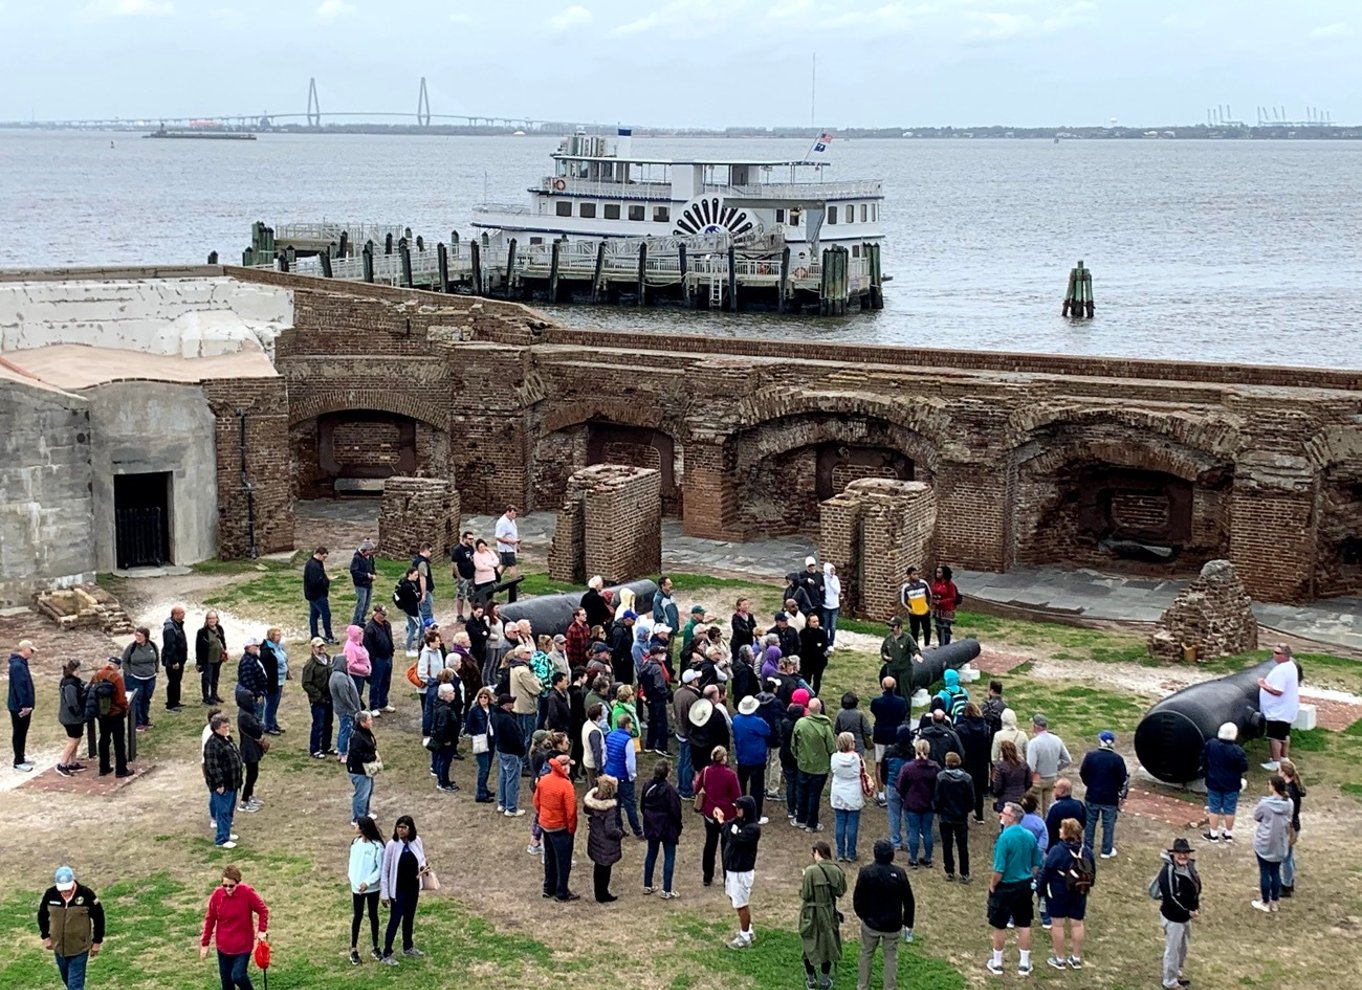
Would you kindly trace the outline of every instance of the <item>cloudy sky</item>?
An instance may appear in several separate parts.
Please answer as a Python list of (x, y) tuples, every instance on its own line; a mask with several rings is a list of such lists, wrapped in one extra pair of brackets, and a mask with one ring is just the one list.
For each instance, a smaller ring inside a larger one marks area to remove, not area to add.
[(0, 63), (7, 70), (0, 94), (0, 120), (305, 111), (309, 77), (316, 77), (323, 110), (415, 110), (419, 79), (425, 75), (435, 113), (523, 116), (540, 119), (688, 126), (807, 124), (810, 118), (810, 62), (817, 55), (817, 121), (820, 126), (1099, 124), (1113, 117), (1132, 125), (1201, 122), (1209, 105), (1230, 104), (1236, 117), (1253, 121), (1257, 105), (1284, 105), (1296, 117), (1309, 105), (1330, 109), (1336, 122), (1362, 122), (1362, 0), (951, 0), (373, 0), (0, 0)]

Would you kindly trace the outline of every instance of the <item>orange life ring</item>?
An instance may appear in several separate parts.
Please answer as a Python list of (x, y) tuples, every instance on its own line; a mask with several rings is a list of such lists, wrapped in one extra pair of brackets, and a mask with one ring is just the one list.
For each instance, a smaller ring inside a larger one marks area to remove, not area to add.
[(554, 191), (561, 192), (565, 190), (566, 186), (564, 179), (559, 178), (554, 180), (552, 186)]
[(808, 270), (802, 266), (794, 270), (793, 274), (795, 278), (805, 278), (808, 274)]

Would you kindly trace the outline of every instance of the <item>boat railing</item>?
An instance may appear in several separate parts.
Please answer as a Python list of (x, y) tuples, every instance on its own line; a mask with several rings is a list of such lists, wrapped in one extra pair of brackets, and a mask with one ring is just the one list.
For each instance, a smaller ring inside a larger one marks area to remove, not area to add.
[(598, 198), (602, 200), (637, 200), (670, 202), (672, 195), (671, 183), (633, 181), (625, 182), (581, 179), (562, 176), (545, 177), (532, 191)]
[(535, 215), (535, 211), (528, 206), (523, 204), (495, 203), (485, 203), (474, 208), (472, 212), (476, 216), (499, 215), (526, 216)]
[(870, 180), (853, 180), (838, 182), (811, 182), (746, 184), (732, 187), (714, 187), (715, 191), (725, 191), (745, 197), (778, 200), (839, 199), (882, 197), (882, 182)]
[(275, 241), (299, 241), (338, 242), (342, 232), (347, 232), (349, 243), (361, 246), (370, 239), (376, 244), (383, 244), (387, 235), (391, 234), (395, 242), (405, 235), (405, 228), (388, 225), (356, 222), (333, 222), (324, 220), (320, 222), (311, 222), (280, 224), (274, 228)]

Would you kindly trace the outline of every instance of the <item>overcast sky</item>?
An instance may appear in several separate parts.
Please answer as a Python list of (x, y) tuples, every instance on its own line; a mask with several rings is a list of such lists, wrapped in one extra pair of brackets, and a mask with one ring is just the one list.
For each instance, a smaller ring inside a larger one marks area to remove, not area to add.
[(810, 62), (816, 52), (818, 126), (1101, 124), (1113, 117), (1132, 126), (1200, 122), (1210, 105), (1230, 103), (1235, 116), (1253, 123), (1256, 105), (1285, 105), (1295, 118), (1309, 105), (1326, 108), (1337, 122), (1362, 122), (1362, 0), (727, 0), (0, 0), (0, 120), (305, 111), (309, 77), (316, 76), (322, 110), (415, 110), (420, 76), (427, 77), (433, 112), (677, 126), (809, 124)]

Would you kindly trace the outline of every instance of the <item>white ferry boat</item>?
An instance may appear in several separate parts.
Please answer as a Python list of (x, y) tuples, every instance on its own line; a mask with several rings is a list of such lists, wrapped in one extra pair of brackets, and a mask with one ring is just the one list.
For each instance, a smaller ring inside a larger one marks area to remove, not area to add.
[(803, 158), (772, 160), (663, 159), (634, 156), (630, 129), (620, 128), (614, 141), (579, 130), (563, 140), (553, 155), (553, 172), (530, 190), (530, 205), (487, 204), (474, 210), (472, 226), (532, 246), (563, 238), (573, 242), (620, 238), (704, 237), (724, 233), (739, 241), (779, 234), (798, 263), (818, 258), (818, 251), (838, 244), (847, 248), (852, 258), (861, 258), (863, 245), (881, 242), (882, 183), (877, 180), (828, 181), (824, 173), (830, 167), (824, 158), (833, 136), (823, 133)]

